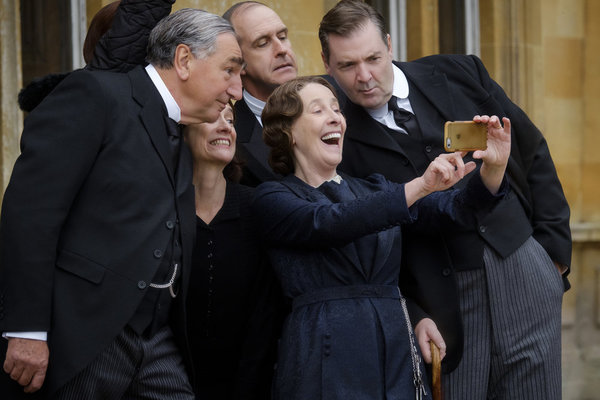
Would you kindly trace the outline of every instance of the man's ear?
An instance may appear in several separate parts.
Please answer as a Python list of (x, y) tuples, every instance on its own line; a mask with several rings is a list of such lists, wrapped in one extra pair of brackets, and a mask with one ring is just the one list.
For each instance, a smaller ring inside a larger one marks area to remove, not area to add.
[(190, 75), (191, 63), (195, 58), (190, 49), (187, 45), (183, 44), (179, 44), (176, 48), (173, 62), (175, 71), (180, 79), (184, 81), (188, 79)]
[(321, 53), (321, 57), (327, 74), (330, 75), (331, 75), (330, 71), (330, 67), (329, 66), (328, 61), (325, 57), (324, 53), (322, 51)]

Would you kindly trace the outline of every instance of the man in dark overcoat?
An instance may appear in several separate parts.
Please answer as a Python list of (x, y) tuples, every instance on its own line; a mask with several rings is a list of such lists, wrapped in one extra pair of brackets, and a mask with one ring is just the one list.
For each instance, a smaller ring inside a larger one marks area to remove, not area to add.
[(378, 171), (392, 181), (405, 182), (421, 175), (431, 160), (444, 151), (443, 129), (445, 121), (472, 120), (475, 115), (493, 115), (510, 118), (512, 127), (512, 149), (507, 171), (513, 192), (491, 212), (469, 229), (423, 231), (405, 229), (400, 286), (410, 305), (409, 309), (425, 359), (430, 360), (428, 340), (433, 340), (447, 353), (443, 363), (444, 399), (559, 399), (561, 395), (561, 296), (567, 287), (571, 250), (568, 206), (544, 137), (523, 111), (509, 99), (500, 86), (492, 80), (479, 58), (465, 55), (436, 55), (405, 63), (393, 61), (390, 35), (385, 31), (383, 17), (366, 3), (356, 0), (342, 0), (323, 17), (319, 30), (324, 66), (346, 96), (343, 108), (348, 124), (340, 170), (360, 178)]
[(176, 125), (215, 121), (229, 100), (241, 98), (241, 53), (231, 25), (221, 17), (199, 10), (183, 9), (162, 20), (151, 32), (148, 48), (148, 67), (138, 67), (126, 74), (79, 70), (69, 75), (26, 119), (19, 156), (3, 199), (0, 232), (0, 330), (3, 334), (1, 359), (5, 373), (0, 374), (0, 388), (3, 398), (31, 398), (22, 392), (33, 393), (35, 398), (81, 399), (134, 398), (194, 399), (186, 369), (187, 356), (184, 308), (194, 230), (194, 192), (191, 183), (191, 157)]

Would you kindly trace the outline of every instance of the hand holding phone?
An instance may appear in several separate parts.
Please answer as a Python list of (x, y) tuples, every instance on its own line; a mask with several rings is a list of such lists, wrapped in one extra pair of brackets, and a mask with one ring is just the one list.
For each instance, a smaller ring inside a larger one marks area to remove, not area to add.
[(484, 150), (487, 149), (487, 125), (482, 123), (477, 123), (473, 121), (447, 121), (444, 126), (444, 148), (447, 152), (464, 151)]

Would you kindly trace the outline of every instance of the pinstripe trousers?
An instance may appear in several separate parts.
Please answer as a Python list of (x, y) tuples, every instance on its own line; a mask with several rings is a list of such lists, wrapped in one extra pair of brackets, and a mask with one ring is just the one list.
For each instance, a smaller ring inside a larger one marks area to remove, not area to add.
[(138, 399), (151, 400), (191, 400), (195, 398), (180, 355), (178, 349), (173, 340), (173, 334), (168, 326), (160, 330), (150, 338), (140, 336), (127, 326), (107, 348), (90, 364), (57, 392), (55, 400), (115, 400), (119, 399), (128, 400)]
[(561, 310), (563, 291), (563, 284), (559, 273), (546, 252), (534, 238), (530, 237), (517, 251), (505, 259), (501, 259), (494, 251), (486, 247), (484, 251), (484, 269), (456, 272), (464, 330), (464, 346), (463, 357), (457, 369), (442, 377), (444, 400), (480, 400), (489, 399), (522, 400), (556, 400), (561, 398)]

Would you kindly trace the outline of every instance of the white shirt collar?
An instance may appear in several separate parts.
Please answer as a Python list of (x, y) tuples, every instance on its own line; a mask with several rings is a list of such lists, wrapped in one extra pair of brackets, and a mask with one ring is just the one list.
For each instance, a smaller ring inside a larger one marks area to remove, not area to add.
[(327, 181), (331, 181), (334, 182), (338, 184), (341, 184), (342, 180), (343, 180), (341, 176), (340, 175), (336, 173), (336, 175)]
[(262, 127), (261, 115), (266, 103), (260, 100), (253, 96), (248, 92), (244, 88), (243, 93), (243, 98), (249, 108), (255, 116)]
[(163, 100), (165, 104), (168, 114), (169, 118), (173, 119), (175, 122), (179, 123), (181, 119), (181, 110), (179, 106), (173, 97), (156, 69), (153, 65), (150, 64), (145, 67), (147, 73), (157, 89)]
[(393, 95), (399, 98), (399, 99), (403, 99), (408, 98), (409, 92), (409, 87), (407, 79), (403, 71), (394, 64), (392, 64), (394, 77)]

